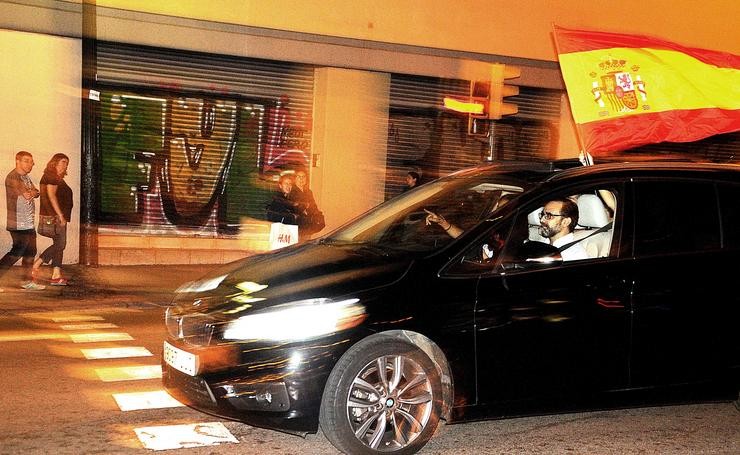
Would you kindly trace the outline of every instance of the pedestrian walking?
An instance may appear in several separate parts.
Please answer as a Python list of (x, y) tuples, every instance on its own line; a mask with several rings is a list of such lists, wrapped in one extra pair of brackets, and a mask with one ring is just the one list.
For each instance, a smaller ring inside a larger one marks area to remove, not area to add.
[[(37, 278), (41, 264), (52, 263), (52, 273), (50, 281), (51, 286), (66, 286), (68, 283), (66, 278), (62, 276), (61, 270), (63, 255), (66, 246), (67, 226), (70, 220), (73, 206), (73, 192), (64, 179), (67, 174), (69, 159), (67, 155), (60, 153), (56, 153), (47, 164), (40, 182), (41, 201), (39, 213), (39, 234), (49, 236), (53, 241), (52, 245), (42, 252), (34, 263), (32, 275)], [(46, 228), (46, 234), (41, 230)]]
[(32, 155), (26, 151), (19, 151), (15, 157), (15, 168), (7, 175), (5, 182), (7, 209), (7, 228), (12, 238), (12, 246), (9, 252), (0, 259), (0, 279), (4, 276), (12, 266), (21, 259), (24, 270), (24, 279), (21, 283), (22, 288), (28, 290), (40, 290), (46, 287), (34, 282), (32, 274), (32, 268), (36, 253), (35, 206), (35, 199), (40, 196), (40, 192), (33, 183), (29, 174), (35, 164)]

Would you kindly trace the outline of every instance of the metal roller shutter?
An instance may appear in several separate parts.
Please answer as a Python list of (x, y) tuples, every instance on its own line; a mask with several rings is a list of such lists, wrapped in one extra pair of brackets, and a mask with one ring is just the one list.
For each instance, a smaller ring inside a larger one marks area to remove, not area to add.
[(520, 95), (506, 99), (517, 104), (519, 109), (517, 114), (495, 122), (492, 131), (491, 140), (467, 135), (467, 116), (446, 112), (442, 107), (442, 100), (446, 95), (465, 99), (469, 94), (469, 81), (392, 74), (391, 82), (389, 128), (386, 179), (386, 200), (398, 194), (404, 189), (406, 172), (415, 171), (421, 173), (423, 181), (492, 159), (521, 159), (548, 158), (556, 145), (562, 91), (525, 87), (520, 87)]
[(180, 233), (211, 235), (232, 233), (242, 217), (264, 218), (264, 207), (274, 186), (271, 176), (281, 170), (309, 164), (314, 68), (306, 65), (121, 44), (100, 42), (97, 51), (100, 98), (100, 220), (121, 229), (144, 229), (148, 232), (174, 231)]

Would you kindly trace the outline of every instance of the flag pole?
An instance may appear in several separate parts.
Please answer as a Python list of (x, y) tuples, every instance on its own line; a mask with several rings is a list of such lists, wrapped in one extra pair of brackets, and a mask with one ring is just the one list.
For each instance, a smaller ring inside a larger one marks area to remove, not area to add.
[[(585, 166), (590, 166), (594, 165), (594, 160), (592, 155), (585, 149), (581, 135), (580, 126), (576, 124), (576, 137), (579, 150), (578, 160)], [(572, 109), (571, 114), (572, 116)]]
[[(568, 95), (567, 86), (566, 84), (566, 96), (568, 99), (569, 110), (571, 114), (571, 118), (576, 128), (576, 140), (579, 152), (578, 159), (585, 166), (591, 166), (595, 163), (592, 156), (585, 148), (580, 125), (575, 120), (575, 116), (573, 110), (573, 106)], [(552, 21), (551, 26), (553, 30), (553, 39), (556, 49), (556, 53), (560, 56), (561, 51), (557, 37), (556, 29), (559, 27)], [(562, 68), (561, 70), (561, 77), (562, 75)]]

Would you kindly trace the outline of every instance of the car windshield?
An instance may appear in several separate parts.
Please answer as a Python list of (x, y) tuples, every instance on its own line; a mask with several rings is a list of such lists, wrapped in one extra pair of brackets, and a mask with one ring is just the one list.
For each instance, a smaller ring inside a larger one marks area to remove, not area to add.
[[(401, 195), (380, 205), (342, 227), (323, 240), (327, 243), (359, 243), (392, 249), (411, 251), (431, 251), (441, 248), (451, 242), (453, 238), (470, 229), (483, 220), (492, 216), (505, 204), (543, 178), (542, 172), (506, 171), (492, 171), (486, 172), (462, 172), (428, 183)], [(431, 212), (443, 219), (442, 224), (427, 220)]]

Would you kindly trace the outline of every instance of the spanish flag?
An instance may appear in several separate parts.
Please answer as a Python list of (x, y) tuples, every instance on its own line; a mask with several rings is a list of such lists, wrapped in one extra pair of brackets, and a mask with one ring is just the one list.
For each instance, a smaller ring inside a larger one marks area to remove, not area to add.
[(601, 32), (570, 30), (555, 26), (554, 33), (561, 69), (567, 90), (573, 116), (578, 128), (583, 147), (592, 154), (613, 152), (651, 143), (695, 141), (712, 135), (740, 131), (740, 56), (715, 51), (689, 48), (665, 41), (648, 37)]

